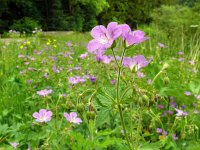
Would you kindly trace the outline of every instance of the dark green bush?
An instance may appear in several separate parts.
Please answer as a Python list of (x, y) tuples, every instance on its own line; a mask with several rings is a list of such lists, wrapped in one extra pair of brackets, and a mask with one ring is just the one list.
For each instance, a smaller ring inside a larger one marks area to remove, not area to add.
[(10, 29), (18, 31), (22, 33), (25, 32), (29, 34), (29, 33), (33, 33), (31, 32), (36, 28), (40, 28), (40, 26), (37, 21), (34, 20), (30, 18), (26, 17), (25, 18), (18, 20), (13, 23), (14, 24), (10, 26)]

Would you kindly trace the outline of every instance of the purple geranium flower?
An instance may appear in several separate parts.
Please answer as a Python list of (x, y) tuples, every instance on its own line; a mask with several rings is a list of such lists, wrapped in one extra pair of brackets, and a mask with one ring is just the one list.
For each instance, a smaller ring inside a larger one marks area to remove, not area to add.
[(37, 94), (41, 96), (45, 96), (44, 97), (52, 93), (53, 91), (51, 89), (47, 90), (49, 89), (45, 89), (43, 90), (37, 91)]
[(85, 59), (88, 55), (87, 51), (86, 53), (82, 54), (79, 56), (81, 59)]
[(68, 81), (72, 84), (77, 84), (81, 82), (81, 83), (86, 81), (84, 80), (86, 79), (79, 77), (81, 76), (77, 76), (73, 77), (68, 77)]
[(10, 145), (14, 148), (12, 149), (16, 149), (19, 143), (15, 142), (10, 142)]
[(172, 137), (174, 140), (178, 140), (178, 138), (175, 132), (172, 136)]
[(183, 112), (183, 111), (176, 108), (175, 107), (176, 113), (177, 111), (176, 116), (180, 117), (187, 116), (189, 114), (187, 112)]
[(51, 120), (52, 112), (50, 111), (45, 110), (47, 109), (40, 109), (39, 112), (35, 112), (33, 113), (33, 117), (37, 119), (35, 120), (38, 122), (47, 122)]
[(136, 44), (138, 44), (145, 41), (145, 40), (149, 39), (149, 37), (145, 37), (145, 33), (143, 31), (139, 30), (134, 30), (136, 31), (126, 33), (125, 36), (126, 45), (129, 46)]
[(156, 131), (158, 133), (162, 133), (164, 131), (160, 128), (157, 128)]
[(143, 55), (138, 55), (136, 56), (132, 57), (134, 58), (126, 57), (125, 57), (123, 61), (123, 65), (126, 67), (128, 67), (132, 70), (133, 70), (134, 66), (136, 71), (137, 71), (142, 68), (147, 66), (149, 64), (149, 60), (148, 62)]
[(60, 70), (57, 69), (56, 65), (52, 65), (54, 66), (52, 68), (55, 73), (60, 73)]
[(190, 96), (191, 94), (191, 92), (187, 91), (185, 93), (186, 96)]
[(71, 112), (70, 114), (66, 113), (64, 113), (64, 116), (70, 123), (79, 124), (83, 121), (79, 118), (77, 118), (77, 116), (76, 112)]
[(137, 75), (138, 76), (136, 77), (141, 78), (145, 77), (145, 74), (143, 72), (139, 72), (138, 70)]
[(104, 64), (109, 64), (112, 59), (111, 58), (111, 57), (104, 55), (100, 54), (96, 54), (95, 59), (96, 61), (106, 63)]
[(158, 43), (158, 46), (161, 48), (165, 48), (166, 46), (164, 44), (160, 43)]
[(121, 34), (121, 29), (117, 22), (112, 22), (108, 24), (107, 28), (106, 29), (103, 25), (99, 25), (93, 28), (91, 32), (91, 35), (94, 39), (89, 42), (87, 46), (87, 50), (91, 53), (96, 53), (97, 51), (104, 52), (107, 48), (111, 47), (115, 39), (119, 37)]
[(115, 85), (117, 81), (115, 79), (111, 79), (113, 80), (110, 80), (110, 83), (113, 85)]

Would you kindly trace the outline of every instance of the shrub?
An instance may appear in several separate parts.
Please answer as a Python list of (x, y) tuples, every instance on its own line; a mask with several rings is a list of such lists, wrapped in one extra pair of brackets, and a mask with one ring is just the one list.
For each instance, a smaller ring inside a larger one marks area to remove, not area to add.
[(15, 30), (16, 30), (22, 33), (24, 32), (28, 33), (32, 33), (32, 31), (36, 28), (40, 28), (40, 26), (37, 21), (34, 20), (30, 18), (26, 17), (25, 18), (15, 21), (13, 25), (10, 26), (10, 29)]

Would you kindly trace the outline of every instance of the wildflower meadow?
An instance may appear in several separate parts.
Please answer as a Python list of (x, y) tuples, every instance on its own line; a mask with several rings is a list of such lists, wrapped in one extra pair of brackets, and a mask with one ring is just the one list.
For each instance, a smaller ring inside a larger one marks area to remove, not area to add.
[[(169, 36), (167, 32), (163, 32), (156, 26), (139, 26), (135, 29), (125, 22), (111, 21), (104, 25), (96, 25), (88, 32), (45, 32), (40, 29), (36, 29), (30, 34), (22, 33), (12, 30), (7, 34), (11, 34), (9, 38), (0, 38), (0, 150), (117, 150), (200, 150), (200, 144), (200, 50), (200, 33), (192, 27), (189, 32), (174, 31), (173, 36)], [(192, 36), (187, 33), (194, 33)]]

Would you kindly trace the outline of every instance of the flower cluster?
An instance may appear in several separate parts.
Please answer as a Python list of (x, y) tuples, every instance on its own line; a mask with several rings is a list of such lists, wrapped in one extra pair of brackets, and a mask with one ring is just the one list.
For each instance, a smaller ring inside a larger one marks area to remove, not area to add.
[(91, 35), (94, 39), (89, 42), (87, 46), (87, 49), (90, 53), (101, 54), (103, 55), (106, 49), (111, 47), (116, 39), (119, 37), (121, 37), (126, 43), (126, 45), (127, 47), (135, 44), (138, 44), (148, 39), (148, 37), (145, 37), (145, 33), (144, 32), (139, 30), (133, 31), (131, 31), (131, 28), (126, 24), (122, 24), (120, 25), (116, 22), (112, 22), (107, 25), (107, 28), (102, 25), (99, 25), (93, 28), (91, 32)]
[[(36, 122), (40, 122), (41, 123), (45, 122), (45, 123), (50, 121), (52, 116), (52, 112), (45, 109), (40, 109), (39, 112), (35, 112), (34, 111), (33, 116), (36, 120)], [(70, 123), (79, 124), (83, 121), (79, 118), (78, 119), (76, 112), (70, 112), (72, 113), (67, 114), (69, 113), (64, 113), (64, 117), (66, 118), (66, 121), (67, 119)]]

